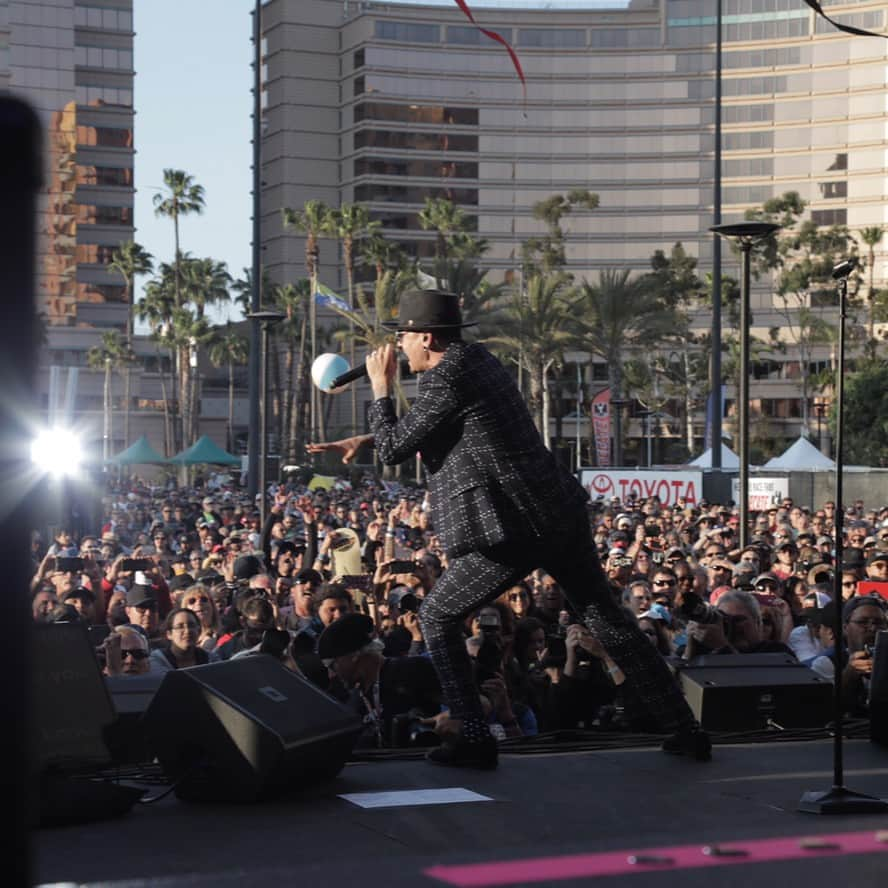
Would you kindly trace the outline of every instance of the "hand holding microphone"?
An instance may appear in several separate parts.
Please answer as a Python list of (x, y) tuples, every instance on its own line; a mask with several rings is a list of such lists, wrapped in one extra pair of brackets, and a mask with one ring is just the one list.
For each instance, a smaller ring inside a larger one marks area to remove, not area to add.
[(386, 397), (390, 396), (391, 384), (397, 370), (395, 347), (391, 344), (387, 344), (369, 353), (366, 359), (366, 371), (369, 378), (375, 399)]

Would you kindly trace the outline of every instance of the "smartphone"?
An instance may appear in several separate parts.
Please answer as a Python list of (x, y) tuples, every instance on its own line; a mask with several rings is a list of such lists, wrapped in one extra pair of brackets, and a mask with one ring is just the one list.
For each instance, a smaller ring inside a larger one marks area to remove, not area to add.
[(363, 574), (361, 575), (344, 575), (341, 579), (343, 585), (348, 588), (368, 592), (372, 591), (373, 584), (371, 576)]
[(152, 569), (155, 565), (151, 559), (145, 558), (124, 558), (121, 563), (121, 569), (125, 571), (142, 571)]
[(757, 592), (753, 591), (752, 593), (760, 605), (765, 605), (770, 606), (775, 604), (778, 600), (778, 596), (769, 593)]
[(82, 572), (84, 565), (83, 557), (57, 557), (55, 563), (55, 570), (62, 572)]
[(413, 561), (405, 560), (395, 560), (389, 564), (389, 569), (392, 574), (413, 574), (415, 571), (415, 565)]
[(656, 537), (660, 535), (660, 527), (651, 525), (645, 525), (645, 537)]

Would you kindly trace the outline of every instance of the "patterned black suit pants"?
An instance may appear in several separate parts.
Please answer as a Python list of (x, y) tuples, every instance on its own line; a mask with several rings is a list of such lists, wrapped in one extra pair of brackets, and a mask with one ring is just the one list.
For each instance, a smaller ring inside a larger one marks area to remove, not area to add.
[(443, 695), (453, 718), (483, 719), (478, 691), (473, 682), (472, 669), (463, 634), (464, 619), (473, 611), (496, 598), (539, 566), (558, 581), (575, 612), (582, 616), (626, 677), (626, 691), (666, 733), (693, 725), (696, 721), (663, 659), (647, 638), (614, 602), (596, 552), (585, 512), (546, 539), (501, 544), (454, 558), (420, 608), (420, 620), (426, 643), (440, 680)]

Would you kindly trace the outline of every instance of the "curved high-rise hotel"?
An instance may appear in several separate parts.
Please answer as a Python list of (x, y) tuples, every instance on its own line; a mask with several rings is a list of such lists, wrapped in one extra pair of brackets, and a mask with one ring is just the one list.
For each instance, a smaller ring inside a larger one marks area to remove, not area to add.
[[(353, 2), (349, 0), (272, 0), (263, 7), (263, 235), (266, 264), (273, 280), (290, 280), (304, 275), (302, 242), (282, 230), (279, 210), (317, 197), (331, 204), (364, 201), (388, 231), (419, 258), (431, 254), (434, 234), (420, 229), (418, 214), (426, 196), (446, 196), (462, 207), (491, 247), (482, 260), (496, 280), (517, 269), (520, 242), (543, 230), (531, 213), (535, 201), (579, 187), (599, 194), (599, 208), (568, 217), (568, 264), (577, 276), (595, 279), (600, 269), (617, 267), (645, 271), (655, 250), (681, 242), (705, 274), (711, 268), (715, 186), (716, 0), (470, 2), (479, 23), (509, 39), (526, 74), (526, 94), (504, 47), (480, 34), (453, 2)], [(722, 79), (722, 220), (727, 222), (785, 191), (797, 191), (808, 204), (806, 215), (821, 225), (845, 224), (853, 231), (888, 224), (888, 90), (886, 86), (888, 40), (841, 33), (799, 0), (724, 0)], [(810, 372), (790, 346), (760, 373), (752, 393), (761, 416), (772, 418), (779, 435), (798, 431), (798, 375)], [(887, 12), (882, 2), (823, 2), (836, 20), (884, 33)], [(753, 294), (754, 327), (759, 331), (782, 324), (768, 287), (761, 286)], [(320, 261), (324, 281), (341, 286), (335, 246), (322, 243)], [(885, 285), (887, 238), (875, 248), (875, 283)], [(829, 358), (823, 346), (812, 354), (813, 363)], [(736, 273), (732, 256), (725, 250), (726, 273)]]

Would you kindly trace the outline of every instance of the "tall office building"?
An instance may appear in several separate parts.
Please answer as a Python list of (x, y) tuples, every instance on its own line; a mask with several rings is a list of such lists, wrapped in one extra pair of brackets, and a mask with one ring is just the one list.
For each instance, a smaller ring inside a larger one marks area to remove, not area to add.
[(0, 87), (27, 100), (36, 108), (44, 128), (44, 186), (39, 219), (38, 301), (50, 325), (123, 328), (129, 308), (122, 279), (107, 269), (114, 246), (133, 237), (133, 32), (131, 0), (31, 0), (0, 2)]
[[(479, 23), (502, 34), (516, 49), (527, 80), (527, 98), (505, 49), (482, 35), (450, 0), (425, 4), (342, 0), (271, 0), (263, 6), (264, 99), (263, 180), (263, 237), (267, 267), (275, 281), (304, 276), (302, 241), (281, 227), (280, 208), (319, 198), (329, 203), (364, 201), (392, 236), (420, 258), (431, 254), (435, 234), (421, 230), (417, 216), (426, 196), (447, 196), (462, 207), (491, 248), (482, 261), (496, 280), (516, 271), (521, 241), (544, 230), (532, 213), (534, 202), (579, 187), (599, 194), (600, 207), (566, 220), (569, 270), (593, 281), (604, 268), (648, 269), (652, 254), (681, 241), (705, 274), (711, 269), (714, 191), (715, 71), (715, 4), (704, 0), (470, 2)], [(798, 0), (723, 0), (723, 221), (742, 219), (744, 211), (790, 190), (808, 202), (807, 216), (821, 225), (846, 224), (851, 230), (888, 225), (888, 190), (886, 57), (888, 40), (844, 35)], [(829, 360), (823, 345), (804, 363), (790, 345), (759, 371), (753, 394), (759, 414), (772, 420), (777, 434), (798, 432), (800, 412), (797, 378)], [(823, 5), (842, 22), (878, 32), (886, 30), (884, 3), (836, 1)], [(768, 327), (786, 326), (771, 290), (763, 281), (753, 294), (754, 331), (766, 340)], [(321, 243), (321, 276), (340, 285), (335, 247)], [(887, 236), (875, 249), (875, 285), (885, 283)], [(736, 273), (735, 261), (725, 249), (726, 271)]]

